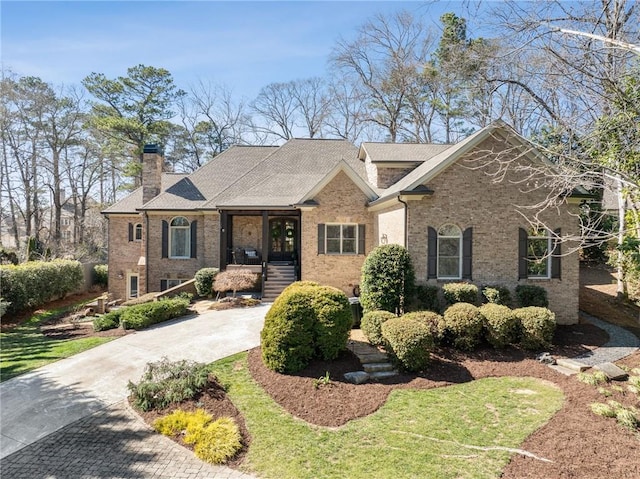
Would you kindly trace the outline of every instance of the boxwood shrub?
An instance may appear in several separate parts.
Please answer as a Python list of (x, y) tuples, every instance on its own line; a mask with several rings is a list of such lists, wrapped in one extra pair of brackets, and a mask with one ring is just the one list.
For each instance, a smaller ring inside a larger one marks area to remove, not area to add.
[(478, 300), (478, 287), (474, 284), (462, 282), (457, 282), (455, 283), (448, 283), (443, 286), (443, 294), (448, 303), (452, 304), (459, 303), (465, 303), (476, 304)]
[(547, 348), (551, 346), (556, 326), (555, 314), (546, 308), (532, 306), (516, 309), (513, 311), (519, 322), (520, 332), (521, 336), (520, 343), (524, 348), (534, 350)]
[(515, 292), (518, 303), (520, 307), (527, 307), (532, 306), (546, 308), (548, 307), (548, 298), (546, 289), (537, 285), (527, 285), (523, 284), (516, 287)]
[(52, 261), (32, 261), (16, 265), (0, 265), (0, 283), (2, 287), (2, 296), (5, 302), (11, 303), (7, 307), (7, 314), (14, 314), (29, 308), (34, 308), (42, 305), (49, 301), (63, 297), (67, 294), (75, 291), (81, 286), (83, 279), (83, 270), (80, 262), (69, 260), (56, 260)]
[(361, 330), (371, 344), (377, 346), (383, 344), (382, 329), (382, 324), (387, 320), (398, 317), (395, 314), (388, 311), (375, 310), (364, 313), (361, 322)]
[(322, 286), (312, 282), (294, 283), (285, 289), (275, 301), (266, 316), (261, 336), (262, 358), (267, 367), (280, 373), (294, 373), (307, 366), (312, 358), (335, 359), (342, 350), (346, 349), (352, 322), (351, 308), (347, 296), (337, 288)]
[(429, 330), (433, 338), (435, 343), (438, 343), (444, 335), (445, 329), (445, 324), (442, 315), (432, 311), (418, 311), (407, 313), (401, 318), (414, 320), (424, 324)]
[(518, 339), (518, 319), (510, 308), (506, 306), (492, 303), (488, 303), (478, 308), (484, 320), (484, 326), (487, 341), (495, 348), (503, 348), (510, 344), (515, 344)]
[(173, 298), (142, 304), (124, 308), (120, 316), (120, 325), (127, 329), (143, 329), (151, 325), (172, 319), (186, 314), (189, 303), (189, 299), (180, 297)]
[(460, 302), (452, 305), (446, 310), (443, 316), (445, 327), (445, 337), (457, 348), (464, 350), (472, 350), (481, 342), (483, 330), (483, 318), (478, 309), (475, 305), (468, 303)]
[(218, 268), (209, 267), (207, 268), (203, 268), (197, 271), (195, 275), (195, 280), (194, 284), (196, 291), (198, 295), (204, 297), (208, 297), (212, 296), (213, 292), (213, 284), (215, 277), (219, 272)]
[(101, 331), (118, 328), (120, 325), (120, 317), (124, 311), (124, 307), (119, 309), (115, 310), (100, 316), (97, 316), (93, 321), (93, 327), (95, 331)]
[(436, 312), (440, 312), (440, 301), (438, 295), (439, 291), (439, 287), (434, 285), (416, 285), (414, 300), (418, 310), (427, 310)]
[(398, 366), (408, 371), (419, 371), (425, 368), (429, 362), (430, 352), (433, 347), (434, 343), (432, 335), (428, 327), (419, 321), (403, 317), (386, 320), (382, 325), (382, 333), (384, 340), (384, 345), (391, 357)]
[(502, 286), (487, 286), (482, 289), (482, 294), (485, 299), (488, 303), (498, 304), (500, 305), (509, 306), (511, 302), (511, 294), (510, 290), (506, 287)]

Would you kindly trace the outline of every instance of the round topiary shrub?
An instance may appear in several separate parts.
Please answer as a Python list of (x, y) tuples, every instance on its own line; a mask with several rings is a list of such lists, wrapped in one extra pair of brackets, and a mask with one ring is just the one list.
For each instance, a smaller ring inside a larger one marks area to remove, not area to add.
[(382, 324), (382, 332), (385, 347), (392, 358), (400, 367), (408, 371), (419, 371), (425, 368), (429, 362), (430, 352), (434, 344), (432, 335), (427, 326), (419, 321), (402, 317), (398, 318), (396, 317), (388, 320)]
[(538, 285), (521, 284), (515, 287), (515, 293), (520, 307), (528, 307), (532, 306), (545, 308), (548, 307), (548, 298), (546, 289)]
[(261, 346), (263, 363), (270, 369), (282, 373), (292, 373), (300, 370), (307, 366), (314, 354), (314, 330), (316, 314), (312, 303), (313, 297), (312, 287), (306, 286), (298, 286), (293, 288), (289, 287), (278, 296), (267, 313), (261, 335)]
[(555, 314), (546, 308), (532, 306), (523, 308), (516, 309), (513, 311), (519, 323), (521, 337), (520, 344), (526, 349), (536, 350), (550, 347), (552, 342), (556, 326)]
[(384, 310), (396, 313), (405, 311), (405, 307), (412, 295), (415, 285), (415, 275), (410, 256), (408, 252), (404, 247), (394, 244), (377, 246), (367, 257), (362, 268), (361, 289), (360, 303), (365, 311)]
[(449, 307), (444, 314), (445, 334), (451, 341), (454, 347), (464, 350), (472, 350), (481, 342), (483, 327), (483, 319), (477, 307), (472, 304), (466, 303), (456, 303)]
[(312, 305), (316, 313), (315, 332), (314, 338), (317, 352), (320, 357), (326, 360), (335, 359), (341, 351), (345, 349), (349, 338), (353, 320), (350, 303), (345, 293), (335, 287), (319, 286), (304, 286), (313, 289), (313, 298)]
[(495, 348), (503, 348), (518, 341), (518, 320), (512, 310), (506, 306), (491, 303), (487, 303), (479, 308), (480, 313), (484, 320), (487, 341)]
[(488, 303), (492, 303), (507, 306), (509, 306), (511, 302), (511, 294), (510, 290), (506, 287), (502, 286), (487, 286), (482, 289), (482, 294)]
[(476, 304), (478, 300), (478, 287), (474, 284), (462, 282), (457, 282), (455, 283), (447, 283), (442, 288), (444, 297), (448, 303), (453, 304), (463, 302), (465, 303)]
[(414, 320), (424, 324), (430, 331), (435, 343), (438, 343), (444, 335), (445, 329), (444, 319), (441, 315), (432, 311), (416, 311), (414, 312), (407, 313), (401, 318)]
[(194, 284), (198, 295), (204, 297), (210, 297), (213, 293), (213, 284), (216, 276), (219, 272), (218, 268), (209, 267), (211, 268), (203, 268), (197, 271), (195, 275), (195, 282)]
[(395, 314), (388, 311), (382, 311), (377, 310), (366, 312), (363, 316), (361, 322), (361, 329), (364, 334), (370, 343), (377, 346), (383, 344), (382, 330), (381, 329), (383, 323), (388, 320), (397, 317)]

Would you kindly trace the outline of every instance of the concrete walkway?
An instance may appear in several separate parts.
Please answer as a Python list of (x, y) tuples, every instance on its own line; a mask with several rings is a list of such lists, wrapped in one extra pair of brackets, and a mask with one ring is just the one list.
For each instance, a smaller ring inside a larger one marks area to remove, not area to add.
[(640, 339), (632, 333), (621, 327), (601, 320), (584, 312), (580, 312), (581, 316), (589, 322), (606, 331), (609, 336), (609, 341), (599, 348), (571, 359), (573, 359), (588, 366), (592, 366), (604, 363), (617, 361), (635, 352), (640, 346)]
[[(189, 359), (204, 362), (210, 362), (259, 345), (259, 335), (269, 304), (250, 308), (218, 311), (182, 318), (122, 337), (108, 343), (0, 384), (0, 459), (2, 477), (16, 452), (84, 418), (89, 422), (100, 420), (106, 408), (115, 407), (116, 412), (123, 409), (122, 403), (128, 394), (126, 386), (129, 380), (138, 381), (147, 362), (166, 357), (172, 360)], [(209, 471), (204, 475), (126, 475), (122, 477), (243, 477), (231, 474), (230, 469), (221, 468), (222, 475), (212, 476)], [(80, 469), (66, 475), (32, 475), (27, 477), (115, 477), (108, 475), (79, 474)], [(60, 452), (51, 449), (49, 455), (58, 457)]]

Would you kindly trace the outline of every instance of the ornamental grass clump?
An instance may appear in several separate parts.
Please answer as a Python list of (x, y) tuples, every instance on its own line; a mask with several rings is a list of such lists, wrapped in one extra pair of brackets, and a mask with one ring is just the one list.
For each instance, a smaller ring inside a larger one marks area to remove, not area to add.
[(478, 287), (474, 284), (462, 282), (458, 282), (452, 283), (445, 284), (442, 288), (444, 297), (449, 304), (462, 303), (476, 304), (478, 300)]
[(521, 336), (520, 343), (523, 348), (533, 350), (542, 349), (550, 347), (552, 342), (556, 326), (555, 314), (546, 308), (530, 306), (513, 310), (519, 322), (519, 327)]
[(192, 398), (203, 390), (209, 380), (209, 371), (206, 364), (185, 360), (172, 362), (165, 358), (157, 362), (150, 362), (146, 366), (140, 382), (136, 383), (129, 381), (128, 388), (131, 393), (133, 404), (138, 408), (144, 411), (164, 408), (171, 404)]
[(378, 346), (383, 344), (382, 329), (382, 324), (387, 320), (398, 317), (395, 314), (388, 311), (375, 310), (367, 312), (363, 315), (361, 322), (361, 330), (369, 342), (373, 345)]
[(466, 303), (456, 303), (449, 307), (443, 315), (445, 328), (445, 339), (449, 340), (455, 347), (467, 351), (472, 350), (479, 345), (482, 339), (483, 325), (483, 318), (478, 308), (472, 304)]
[(576, 379), (581, 382), (590, 385), (594, 386), (598, 386), (601, 384), (607, 383), (609, 380), (605, 373), (601, 371), (594, 371), (594, 373), (589, 373), (581, 372), (577, 374)]
[(483, 318), (484, 322), (485, 336), (488, 342), (495, 348), (503, 348), (518, 341), (518, 320), (512, 310), (506, 306), (491, 303), (487, 303), (478, 309)]
[(434, 345), (433, 337), (428, 327), (424, 324), (416, 320), (401, 317), (390, 319), (382, 324), (382, 332), (385, 348), (397, 365), (408, 371), (419, 371), (425, 368), (429, 362), (430, 352)]

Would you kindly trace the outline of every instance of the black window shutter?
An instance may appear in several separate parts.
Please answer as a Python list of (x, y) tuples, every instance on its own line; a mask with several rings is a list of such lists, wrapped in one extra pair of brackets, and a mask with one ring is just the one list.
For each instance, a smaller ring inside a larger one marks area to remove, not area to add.
[(528, 233), (524, 228), (519, 228), (519, 259), (518, 263), (519, 271), (518, 279), (526, 279), (528, 276), (528, 263), (527, 259), (528, 239)]
[(325, 254), (325, 224), (318, 224), (318, 254)]
[(165, 291), (167, 288), (167, 280), (165, 279), (163, 279), (159, 282), (161, 283), (160, 290), (161, 291)]
[(128, 241), (131, 242), (134, 240), (134, 227), (133, 223), (128, 223)]
[(162, 245), (162, 258), (167, 258), (168, 256), (168, 244), (169, 226), (167, 221), (163, 220), (162, 221), (162, 239), (161, 237)]
[(466, 228), (463, 233), (463, 253), (462, 274), (462, 278), (470, 280), (472, 279), (472, 227)]
[(357, 254), (365, 254), (365, 244), (366, 246), (365, 237), (365, 225), (363, 224), (359, 224), (358, 227), (358, 249)]
[(190, 234), (191, 246), (191, 250), (190, 257), (193, 258), (197, 258), (197, 221), (195, 220), (193, 221), (192, 221), (190, 226), (191, 230)]
[(437, 232), (433, 227), (428, 227), (428, 251), (427, 278), (437, 278)]
[(551, 266), (551, 277), (554, 278), (561, 279), (561, 229), (559, 228), (554, 230), (553, 249), (552, 253)]

